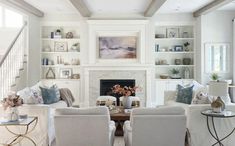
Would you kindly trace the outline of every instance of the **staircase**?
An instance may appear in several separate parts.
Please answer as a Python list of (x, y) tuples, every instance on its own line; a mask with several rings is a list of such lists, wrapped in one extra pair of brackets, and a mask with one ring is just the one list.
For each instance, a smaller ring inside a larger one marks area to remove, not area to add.
[(25, 58), (27, 58), (26, 54), (25, 56), (26, 50), (26, 28), (27, 24), (26, 21), (16, 36), (7, 50), (5, 54), (0, 61), (0, 99), (1, 99), (6, 96), (9, 92), (15, 89), (17, 82), (17, 81), (20, 77), (21, 73), (24, 71), (24, 67), (26, 62)]

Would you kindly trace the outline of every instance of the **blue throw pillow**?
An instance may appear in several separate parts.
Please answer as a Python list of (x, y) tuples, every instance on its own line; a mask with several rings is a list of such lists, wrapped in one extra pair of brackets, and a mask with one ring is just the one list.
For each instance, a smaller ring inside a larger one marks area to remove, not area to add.
[(193, 93), (193, 89), (194, 85), (193, 85), (189, 87), (184, 87), (180, 85), (177, 85), (177, 92), (178, 90), (177, 95), (176, 102), (184, 103), (187, 104), (191, 104)]
[(58, 90), (57, 86), (53, 85), (53, 86), (49, 88), (41, 87), (40, 88), (42, 93), (42, 97), (44, 102), (44, 104), (50, 104), (58, 102), (60, 100), (60, 96), (59, 89)]

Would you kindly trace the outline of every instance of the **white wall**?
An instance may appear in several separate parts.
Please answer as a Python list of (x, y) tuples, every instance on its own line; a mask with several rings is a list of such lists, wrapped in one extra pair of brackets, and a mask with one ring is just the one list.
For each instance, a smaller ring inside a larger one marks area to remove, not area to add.
[[(231, 52), (233, 49), (233, 25), (232, 21), (235, 17), (235, 13), (231, 11), (217, 11), (204, 15), (197, 19), (198, 25), (198, 27), (200, 27), (198, 34), (199, 36), (197, 40), (198, 40), (198, 49), (200, 50), (198, 55), (199, 55), (197, 59), (201, 60), (201, 64), (197, 66), (198, 71), (202, 71), (198, 74), (202, 75), (197, 77), (201, 78), (201, 82), (204, 84), (208, 83), (210, 74), (205, 73), (204, 70), (204, 61), (205, 63), (204, 56), (204, 44), (209, 42), (220, 43), (230, 43), (231, 48)], [(233, 74), (232, 71), (232, 60), (229, 67), (230, 69), (231, 70), (227, 73), (221, 74), (219, 75), (224, 79), (232, 79)], [(230, 58), (230, 61), (233, 57), (232, 52)]]
[(27, 85), (29, 86), (33, 85), (39, 81), (40, 79), (40, 42), (40, 18), (37, 17), (33, 15), (28, 15), (28, 34), (29, 40), (28, 45), (28, 74)]

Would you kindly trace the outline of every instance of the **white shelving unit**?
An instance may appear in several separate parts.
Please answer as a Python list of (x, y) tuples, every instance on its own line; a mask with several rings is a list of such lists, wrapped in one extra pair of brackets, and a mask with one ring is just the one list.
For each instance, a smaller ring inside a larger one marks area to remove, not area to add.
[[(155, 38), (154, 42), (155, 44), (154, 52), (155, 60), (155, 77), (156, 89), (155, 89), (157, 101), (158, 101), (157, 105), (163, 105), (164, 101), (165, 91), (170, 90), (175, 91), (178, 84), (184, 85), (187, 84), (192, 83), (195, 77), (195, 67), (196, 69), (195, 60), (195, 29), (193, 21), (185, 24), (174, 23), (163, 23), (155, 25), (155, 36), (163, 38)], [(181, 79), (175, 79), (169, 78), (165, 79), (161, 79), (159, 75), (166, 74), (171, 76), (171, 70), (175, 68), (180, 70)], [(169, 29), (177, 30), (178, 34), (172, 38), (169, 37)], [(184, 76), (184, 70), (187, 68), (190, 72), (190, 77), (186, 79)], [(191, 58), (191, 64), (183, 64), (183, 58)], [(175, 64), (175, 59), (180, 59), (182, 62), (178, 65)], [(183, 44), (187, 42), (190, 44), (186, 50)], [(179, 45), (182, 48), (179, 51)]]
[[(79, 104), (80, 90), (80, 84), (81, 62), (81, 50), (80, 45), (81, 47), (80, 30), (80, 22), (65, 22), (67, 23), (59, 22), (44, 22), (41, 26), (41, 52), (40, 56), (41, 60), (41, 81), (47, 84), (52, 84), (56, 83), (59, 88), (69, 88), (72, 92), (75, 98), (75, 104)], [(48, 73), (49, 69), (52, 69), (55, 75), (55, 78), (47, 78), (46, 74)], [(55, 31), (60, 30), (61, 38), (52, 38), (52, 32), (57, 32)], [(66, 38), (66, 34), (69, 32), (72, 32), (74, 38)], [(68, 72), (65, 71), (68, 70)], [(69, 75), (64, 75), (67, 74)]]
[[(178, 24), (176, 25), (163, 24), (159, 25), (156, 25), (155, 28), (155, 60), (155, 75), (156, 79), (160, 79), (160, 75), (163, 74), (165, 75), (168, 74), (170, 79), (171, 74), (171, 70), (175, 68), (180, 70), (180, 74), (182, 79), (185, 79), (184, 75), (184, 71), (187, 67), (188, 68), (190, 72), (190, 78), (188, 79), (194, 79), (195, 77), (195, 41), (194, 24)], [(188, 64), (184, 64), (183, 61), (184, 58), (190, 58), (192, 63)], [(175, 63), (175, 59), (181, 60), (181, 63), (176, 65)], [(189, 44), (186, 48), (184, 45), (185, 43), (189, 43)], [(162, 38), (157, 38), (160, 37)]]

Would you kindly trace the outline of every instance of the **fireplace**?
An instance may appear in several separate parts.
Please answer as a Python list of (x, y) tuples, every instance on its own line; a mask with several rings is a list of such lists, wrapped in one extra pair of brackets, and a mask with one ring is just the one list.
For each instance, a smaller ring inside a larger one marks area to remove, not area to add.
[[(117, 105), (119, 105), (119, 97), (123, 96), (119, 94), (116, 94), (112, 93), (112, 92), (111, 88), (115, 85), (117, 84), (123, 87), (125, 86), (130, 87), (128, 86), (133, 87), (135, 86), (135, 80), (131, 79), (120, 79), (116, 80), (112, 79), (101, 79), (100, 82), (100, 93), (101, 97), (103, 95), (111, 95), (117, 98)], [(134, 96), (135, 96), (135, 94), (131, 95)]]

